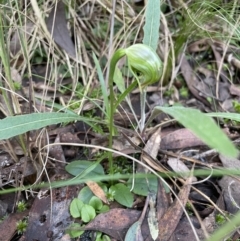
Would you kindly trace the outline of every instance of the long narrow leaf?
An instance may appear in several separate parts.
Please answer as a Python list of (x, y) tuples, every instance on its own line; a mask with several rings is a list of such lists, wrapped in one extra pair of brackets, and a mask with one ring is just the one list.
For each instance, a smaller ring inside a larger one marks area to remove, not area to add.
[(7, 117), (1, 120), (0, 121), (0, 140), (5, 139), (11, 138), (11, 137), (19, 135), (32, 130), (36, 130), (49, 125), (56, 124), (64, 122), (71, 122), (77, 120), (81, 120), (89, 124), (91, 120), (88, 118), (82, 117), (74, 114), (64, 113), (32, 113), (34, 114), (30, 114), (15, 116)]
[(231, 157), (235, 157), (238, 155), (238, 151), (229, 139), (213, 120), (212, 118), (195, 109), (180, 107), (156, 107), (153, 112), (153, 115), (156, 115), (156, 113), (162, 111), (172, 116), (180, 123), (184, 126), (189, 129), (199, 138), (209, 146), (209, 147), (214, 148), (219, 151), (223, 155)]
[(151, 47), (155, 50), (157, 49), (158, 41), (159, 37), (160, 17), (160, 5), (161, 1), (159, 0), (149, 0), (151, 1), (147, 1), (146, 11), (145, 13), (145, 17), (144, 34), (143, 43)]
[(216, 117), (228, 119), (240, 122), (240, 114), (236, 113), (225, 113), (218, 112), (214, 113), (207, 113), (206, 115), (213, 117)]
[(95, 65), (97, 69), (97, 73), (99, 78), (100, 83), (102, 92), (103, 94), (104, 105), (106, 109), (106, 112), (108, 119), (110, 114), (109, 111), (110, 113), (109, 106), (108, 97), (107, 88), (105, 83), (103, 74), (102, 70), (100, 66), (100, 64), (95, 54), (93, 52), (93, 58)]

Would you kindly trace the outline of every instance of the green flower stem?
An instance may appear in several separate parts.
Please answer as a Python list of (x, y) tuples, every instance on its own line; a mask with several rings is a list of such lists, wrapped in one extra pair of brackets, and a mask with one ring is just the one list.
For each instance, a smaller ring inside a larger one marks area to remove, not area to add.
[[(107, 108), (109, 109), (107, 111), (110, 117), (109, 118), (109, 148), (112, 149), (113, 141), (113, 136), (116, 134), (114, 128), (114, 114), (117, 107), (115, 104), (114, 106), (115, 98), (113, 86), (114, 78), (114, 74), (116, 66), (119, 60), (126, 55), (125, 50), (123, 49), (118, 49), (114, 54), (111, 60), (110, 64), (109, 77), (108, 81), (110, 93), (110, 110), (108, 106)], [(110, 174), (113, 174), (113, 167), (112, 152), (109, 152), (109, 162), (110, 168), (109, 166)]]

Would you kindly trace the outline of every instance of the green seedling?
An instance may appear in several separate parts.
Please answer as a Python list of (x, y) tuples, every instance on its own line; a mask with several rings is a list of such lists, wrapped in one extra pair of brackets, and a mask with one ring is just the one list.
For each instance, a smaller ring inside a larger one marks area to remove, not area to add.
[(215, 220), (218, 225), (221, 225), (225, 223), (226, 221), (226, 217), (219, 213), (219, 215), (218, 213), (215, 217)]
[(18, 234), (22, 234), (26, 231), (28, 224), (27, 220), (21, 220), (16, 223), (17, 231)]
[(193, 215), (193, 211), (191, 203), (187, 202), (186, 204), (186, 208), (188, 215), (192, 216)]
[(186, 87), (181, 87), (180, 91), (179, 89), (180, 96), (184, 98), (188, 98), (189, 94), (188, 88)]
[(110, 188), (107, 192), (106, 195), (107, 198), (109, 202), (110, 202), (114, 201), (115, 195), (115, 190)]
[[(78, 198), (74, 198), (71, 203), (70, 206), (70, 213), (73, 218), (80, 218), (84, 223), (88, 223), (89, 222), (95, 218), (96, 214), (108, 211), (109, 209), (108, 205), (103, 205), (102, 201), (98, 198), (96, 196), (92, 196), (89, 201), (88, 203), (84, 203), (83, 201)], [(79, 237), (84, 231), (84, 225), (80, 225), (79, 223), (73, 223), (66, 231), (72, 238)], [(86, 188), (82, 193), (83, 195), (87, 195)], [(88, 200), (85, 197), (84, 201)]]
[(19, 201), (16, 206), (17, 208), (17, 212), (22, 212), (26, 210), (27, 209), (27, 205), (25, 201)]
[(110, 241), (111, 240), (109, 236), (106, 235), (101, 233), (102, 232), (97, 232), (97, 233), (95, 241)]
[(232, 101), (233, 107), (236, 113), (240, 113), (240, 103), (238, 101), (234, 100)]
[(16, 91), (23, 89), (22, 88), (22, 84), (18, 82), (14, 82), (13, 84), (15, 92)]
[(172, 88), (171, 88), (170, 89), (165, 91), (163, 95), (167, 97), (172, 97), (170, 96), (174, 93), (174, 89)]
[(84, 225), (81, 226), (79, 223), (72, 223), (66, 230), (65, 232), (72, 238), (76, 238), (83, 234), (84, 232)]

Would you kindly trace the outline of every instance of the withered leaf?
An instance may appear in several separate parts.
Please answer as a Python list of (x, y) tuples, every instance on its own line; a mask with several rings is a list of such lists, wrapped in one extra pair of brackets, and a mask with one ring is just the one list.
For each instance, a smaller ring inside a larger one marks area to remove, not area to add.
[(63, 2), (59, 1), (56, 6), (56, 10), (55, 12), (55, 8), (53, 8), (47, 20), (47, 27), (49, 32), (52, 33), (52, 36), (55, 42), (68, 53), (71, 57), (75, 58), (76, 57), (75, 48), (72, 39), (70, 38), (70, 34), (68, 29), (67, 27), (67, 23), (65, 13), (65, 6)]
[[(159, 221), (159, 237), (158, 235), (159, 240), (164, 241), (168, 241), (170, 237), (171, 237), (175, 230), (183, 213), (183, 207), (181, 206), (185, 206), (187, 202), (191, 186), (192, 178), (188, 178), (185, 184), (181, 190), (180, 191), (178, 195), (179, 200), (175, 199), (175, 200), (172, 205), (171, 205), (163, 216)], [(180, 201), (181, 203), (183, 205), (180, 205)]]
[(131, 225), (138, 220), (141, 214), (141, 212), (136, 210), (132, 210), (116, 208), (112, 209), (108, 212), (100, 214), (92, 221), (88, 224), (85, 227), (86, 230), (93, 230), (100, 231), (107, 234), (112, 237), (118, 240), (124, 240), (126, 233)]

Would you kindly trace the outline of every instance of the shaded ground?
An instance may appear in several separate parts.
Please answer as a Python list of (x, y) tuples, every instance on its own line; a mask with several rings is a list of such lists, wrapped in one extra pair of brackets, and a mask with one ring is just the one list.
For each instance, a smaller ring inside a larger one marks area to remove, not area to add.
[[(114, 37), (109, 51), (110, 20), (112, 11), (111, 1), (78, 1), (64, 5), (61, 1), (57, 5), (54, 1), (40, 6), (46, 20), (46, 29), (31, 5), (20, 4), (19, 8), (21, 17), (26, 20), (20, 25), (19, 20), (12, 12), (16, 5), (12, 5), (5, 20), (7, 24), (11, 22), (8, 18), (12, 17), (15, 28), (6, 28), (5, 33), (10, 40), (9, 46), (11, 75), (16, 85), (12, 99), (18, 103), (22, 114), (31, 113), (35, 111), (46, 112), (70, 109), (79, 114), (96, 120), (94, 127), (82, 122), (68, 123), (48, 127), (42, 130), (28, 132), (23, 138), (27, 147), (27, 156), (24, 152), (19, 138), (1, 141), (0, 165), (2, 190), (10, 193), (0, 195), (0, 216), (3, 220), (0, 226), (0, 241), (13, 240), (95, 240), (94, 235), (98, 231), (108, 235), (110, 240), (123, 240), (128, 235), (126, 240), (132, 240), (137, 235), (136, 240), (152, 240), (155, 235), (157, 240), (203, 240), (240, 209), (239, 179), (232, 175), (224, 176), (224, 169), (240, 170), (239, 160), (227, 158), (210, 149), (190, 132), (164, 114), (157, 116), (142, 137), (135, 128), (140, 118), (140, 103), (139, 90), (134, 90), (130, 97), (132, 110), (126, 102), (122, 102), (114, 118), (118, 133), (114, 140), (113, 149), (138, 160), (150, 167), (162, 176), (167, 183), (159, 180), (155, 184), (151, 181), (136, 184), (140, 191), (133, 190), (133, 202), (130, 207), (116, 200), (111, 200), (110, 191), (104, 193), (104, 188), (94, 180), (75, 185), (65, 185), (52, 189), (33, 186), (42, 182), (51, 183), (69, 180), (73, 178), (65, 169), (66, 165), (75, 161), (99, 161), (102, 155), (101, 165), (106, 176), (109, 172), (108, 156), (101, 148), (108, 147), (108, 127), (97, 122), (106, 118), (102, 110), (103, 96), (93, 60), (92, 52), (97, 56), (105, 76), (109, 57), (115, 49), (141, 41), (142, 35), (143, 2), (120, 2), (116, 4)], [(158, 52), (164, 64), (164, 75), (157, 85), (148, 87), (147, 96), (147, 115), (156, 106), (180, 104), (184, 106), (196, 108), (204, 112), (240, 112), (239, 61), (238, 24), (239, 10), (230, 3), (220, 3), (218, 11), (210, 5), (177, 3), (172, 0), (162, 6), (163, 11)], [(73, 218), (69, 211), (71, 202), (86, 185), (110, 210), (99, 214), (90, 222), (85, 222), (85, 233), (79, 238), (70, 238), (66, 231), (73, 222), (80, 225), (84, 223), (81, 218)], [(130, 189), (133, 171), (139, 173), (147, 173), (146, 168), (139, 164), (133, 170), (131, 158), (119, 158), (119, 153), (114, 153), (114, 174), (127, 174), (128, 178), (119, 178), (113, 184), (123, 184)], [(234, 143), (239, 144), (239, 124), (229, 120), (217, 119), (218, 124)], [(201, 174), (194, 176), (169, 176), (171, 171), (178, 173), (183, 171), (212, 169), (222, 171), (221, 175), (215, 176)], [(10, 115), (9, 108), (1, 94), (1, 118)], [(128, 72), (124, 62), (120, 62), (119, 66), (123, 72), (123, 77), (127, 84), (132, 77)], [(20, 232), (16, 226), (20, 220), (26, 220), (29, 225)], [(28, 52), (26, 56), (23, 50), (24, 43), (20, 37), (23, 32)], [(22, 212), (17, 212), (20, 200), (25, 202)], [(232, 240), (237, 240), (239, 236), (238, 232), (231, 234)], [(27, 187), (25, 191), (15, 189), (11, 193), (10, 188)], [(228, 11), (223, 20), (220, 16), (222, 10)], [(29, 18), (24, 18), (24, 10), (29, 11)], [(111, 186), (110, 181), (104, 181), (107, 187)], [(2, 86), (8, 88), (8, 84), (1, 81)], [(151, 193), (151, 189), (154, 185), (158, 187)], [(194, 23), (191, 11), (195, 11)], [(126, 234), (130, 228), (133, 234)], [(88, 149), (87, 144), (95, 146)], [(187, 8), (193, 9), (188, 13)]]

